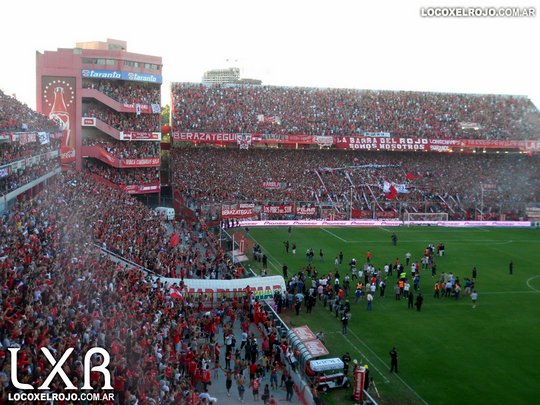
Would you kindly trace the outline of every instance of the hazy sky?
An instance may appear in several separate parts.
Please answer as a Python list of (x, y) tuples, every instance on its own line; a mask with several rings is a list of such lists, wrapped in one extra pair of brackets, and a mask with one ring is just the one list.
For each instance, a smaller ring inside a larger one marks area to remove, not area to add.
[(110, 38), (126, 40), (130, 52), (163, 56), (164, 103), (169, 103), (169, 82), (174, 81), (200, 81), (204, 70), (234, 66), (241, 67), (242, 77), (259, 78), (266, 84), (276, 85), (480, 93), (520, 94), (529, 96), (540, 108), (540, 57), (538, 47), (540, 36), (540, 17), (528, 18), (421, 18), (420, 7), (435, 6), (533, 6), (540, 12), (540, 0), (505, 0), (502, 4), (489, 0), (395, 1), (329, 1), (280, 0), (266, 1), (212, 0), (156, 2), (152, 1), (94, 0), (87, 2), (61, 0), (41, 1), (3, 1), (0, 28), (3, 56), (0, 65), (0, 88), (35, 108), (35, 52), (60, 48), (71, 48), (79, 41), (103, 40)]

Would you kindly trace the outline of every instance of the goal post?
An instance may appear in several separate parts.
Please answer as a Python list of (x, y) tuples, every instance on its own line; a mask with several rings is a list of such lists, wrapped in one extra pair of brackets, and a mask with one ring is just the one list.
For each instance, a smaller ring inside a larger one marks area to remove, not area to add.
[(429, 224), (439, 222), (448, 221), (448, 213), (441, 212), (437, 213), (417, 212), (412, 213), (410, 212), (405, 212), (403, 215), (403, 220), (404, 224), (408, 224), (413, 223), (421, 225), (422, 223)]

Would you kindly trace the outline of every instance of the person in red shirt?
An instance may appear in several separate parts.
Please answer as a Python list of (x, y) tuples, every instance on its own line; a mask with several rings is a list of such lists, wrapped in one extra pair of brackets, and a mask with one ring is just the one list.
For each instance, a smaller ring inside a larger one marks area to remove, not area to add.
[(258, 377), (254, 379), (253, 379), (250, 384), (251, 384), (253, 396), (254, 401), (258, 401), (259, 399), (260, 380), (260, 378)]
[(207, 368), (205, 368), (205, 369), (201, 371), (201, 380), (203, 384), (204, 388), (204, 391), (206, 391), (209, 384), (210, 386), (211, 382), (211, 374), (209, 369)]

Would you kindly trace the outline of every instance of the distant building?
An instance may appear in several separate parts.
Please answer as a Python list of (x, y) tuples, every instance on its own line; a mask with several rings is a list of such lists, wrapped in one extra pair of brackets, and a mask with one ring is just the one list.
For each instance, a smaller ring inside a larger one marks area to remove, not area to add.
[(76, 43), (76, 48), (79, 48), (89, 50), (118, 51), (127, 51), (127, 43), (126, 41), (110, 39), (108, 38), (105, 43), (101, 41), (79, 42)]
[(240, 78), (240, 68), (228, 68), (226, 69), (217, 69), (206, 71), (203, 76), (202, 81), (203, 84), (218, 84), (237, 83)]
[(203, 76), (202, 81), (203, 84), (249, 84), (258, 85), (262, 84), (262, 81), (257, 79), (252, 79), (246, 78), (240, 79), (240, 68), (231, 67), (226, 69), (217, 69), (206, 71)]

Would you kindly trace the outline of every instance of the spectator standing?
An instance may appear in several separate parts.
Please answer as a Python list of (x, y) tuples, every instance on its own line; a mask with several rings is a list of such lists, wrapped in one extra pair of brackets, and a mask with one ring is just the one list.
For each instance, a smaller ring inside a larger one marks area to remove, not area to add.
[(416, 305), (415, 303), (418, 313), (419, 311), (420, 313), (423, 302), (423, 297), (421, 293), (419, 293), (416, 299)]
[(294, 383), (291, 376), (289, 376), (285, 383), (286, 393), (286, 400), (290, 402), (292, 399), (294, 391)]
[(471, 292), (472, 307), (473, 309), (476, 308), (476, 304), (478, 297), (478, 292), (477, 294), (476, 290), (473, 290), (472, 294)]
[(398, 372), (398, 355), (397, 351), (395, 347), (393, 347), (389, 354), (391, 358), (391, 366), (390, 371), (391, 373), (395, 371), (396, 375)]
[(370, 292), (368, 292), (367, 297), (367, 309), (368, 311), (372, 311), (373, 305), (373, 294)]

